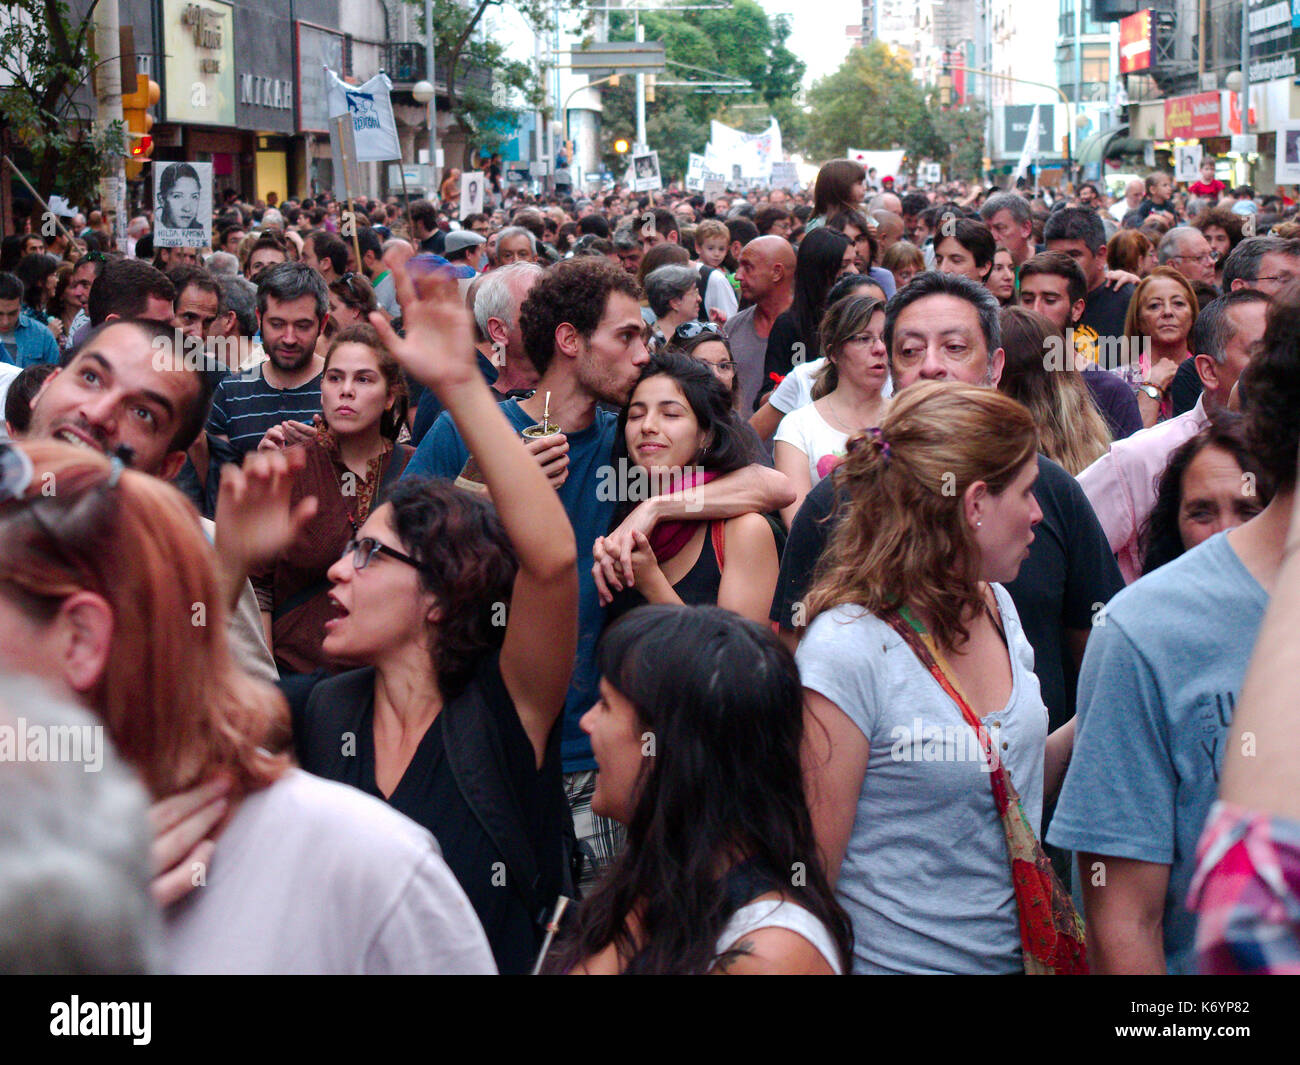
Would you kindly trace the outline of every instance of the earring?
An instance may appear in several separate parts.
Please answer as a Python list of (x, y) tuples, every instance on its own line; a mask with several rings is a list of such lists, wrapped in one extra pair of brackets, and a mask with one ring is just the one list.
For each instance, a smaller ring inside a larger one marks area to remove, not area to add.
[(982, 527), (982, 520), (977, 519), (976, 524), (977, 529)]

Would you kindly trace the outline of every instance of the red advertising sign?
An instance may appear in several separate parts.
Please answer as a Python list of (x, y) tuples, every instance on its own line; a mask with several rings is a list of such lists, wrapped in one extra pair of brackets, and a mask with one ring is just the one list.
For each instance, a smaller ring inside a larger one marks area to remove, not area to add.
[(1173, 98), (1165, 100), (1165, 137), (1169, 139), (1180, 138), (1185, 139), (1220, 136), (1222, 130), (1220, 98), (1218, 92), (1208, 92)]
[(1146, 70), (1150, 68), (1152, 55), (1152, 26), (1150, 9), (1144, 9), (1120, 20), (1119, 69), (1122, 74)]

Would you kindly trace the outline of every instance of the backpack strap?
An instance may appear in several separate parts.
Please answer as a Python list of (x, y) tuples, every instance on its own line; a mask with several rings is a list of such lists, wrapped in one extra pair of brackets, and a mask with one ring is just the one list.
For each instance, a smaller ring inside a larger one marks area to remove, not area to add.
[(725, 520), (711, 522), (710, 534), (714, 552), (720, 572), (725, 568)]
[(705, 306), (708, 284), (714, 268), (702, 265), (698, 272), (697, 284), (700, 300), (698, 315), (698, 320), (705, 322), (710, 320), (708, 311)]

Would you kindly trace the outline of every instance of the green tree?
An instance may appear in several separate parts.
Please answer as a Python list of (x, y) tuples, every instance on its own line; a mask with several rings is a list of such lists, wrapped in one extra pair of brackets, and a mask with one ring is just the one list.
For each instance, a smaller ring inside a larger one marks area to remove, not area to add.
[(0, 68), (9, 84), (0, 90), (0, 120), (13, 140), (32, 156), (34, 175), (31, 182), (45, 200), (58, 186), (73, 203), (95, 199), (105, 159), (124, 152), (124, 140), (121, 122), (100, 130), (93, 129), (93, 104), (89, 107), (74, 98), (100, 60), (88, 43), (98, 0), (92, 0), (83, 18), (73, 19), (64, 0), (8, 0), (0, 9)]
[(853, 48), (837, 71), (818, 81), (808, 93), (810, 109), (807, 145), (815, 159), (841, 158), (849, 147), (873, 150), (905, 149), (911, 163), (925, 158), (941, 162), (952, 173), (965, 176), (979, 172), (984, 152), (984, 128), (986, 112), (980, 104), (960, 107), (942, 107), (936, 90), (927, 91), (915, 81), (910, 60), (877, 40), (866, 48)]
[[(466, 134), (464, 159), (447, 161), (449, 166), (466, 167), (471, 147), (490, 154), (513, 136), (521, 113), (543, 106), (546, 68), (536, 69), (533, 64), (507, 59), (503, 44), (480, 31), (480, 25), (489, 8), (513, 7), (536, 32), (546, 33), (554, 13), (551, 0), (472, 0), (467, 4), (453, 0), (434, 0), (435, 59), (438, 75), (445, 77), (450, 113)], [(419, 23), (423, 27), (423, 0), (407, 0), (420, 9)], [(576, 6), (576, 0), (563, 0), (566, 6)]]
[[(685, 174), (688, 154), (701, 152), (709, 139), (709, 122), (714, 119), (753, 132), (766, 128), (769, 114), (777, 117), (787, 151), (796, 144), (806, 124), (795, 101), (806, 66), (785, 46), (791, 30), (785, 17), (770, 18), (755, 0), (738, 0), (727, 10), (643, 13), (646, 41), (664, 41), (666, 59), (694, 70), (670, 66), (659, 81), (723, 81), (707, 71), (751, 83), (750, 91), (726, 93), (702, 92), (683, 87), (655, 85), (655, 102), (647, 104), (646, 129), (650, 146), (657, 149), (664, 176)], [(614, 140), (635, 138), (635, 77), (621, 77), (619, 86), (603, 91), (602, 152), (606, 165), (620, 177), (627, 161), (612, 150)], [(611, 16), (610, 40), (632, 40), (634, 36), (632, 17), (616, 13)]]

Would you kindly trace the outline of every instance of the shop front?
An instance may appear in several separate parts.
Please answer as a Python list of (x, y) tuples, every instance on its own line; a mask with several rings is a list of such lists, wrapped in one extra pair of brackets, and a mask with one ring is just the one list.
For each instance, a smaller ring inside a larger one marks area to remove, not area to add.
[(155, 161), (209, 162), (213, 165), (214, 203), (219, 203), (226, 188), (245, 193), (250, 180), (253, 162), (249, 137), (237, 127), (234, 53), (235, 23), (233, 6), (220, 0), (160, 0), (156, 18), (163, 54), (161, 121), (155, 136)]
[(235, 14), (235, 28), (240, 44), (235, 63), (237, 125), (251, 134), (249, 148), (253, 160), (251, 181), (246, 193), (253, 198), (267, 203), (272, 197), (280, 201), (292, 196), (301, 196), (305, 190), (302, 169), (294, 143), (296, 82), (293, 52), (293, 26), (286, 14), (265, 8), (239, 7)]

